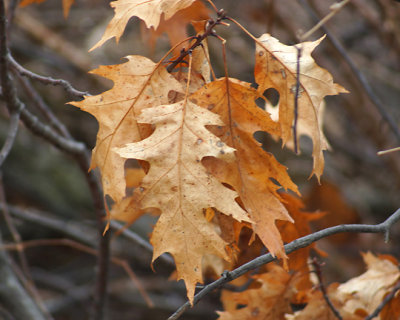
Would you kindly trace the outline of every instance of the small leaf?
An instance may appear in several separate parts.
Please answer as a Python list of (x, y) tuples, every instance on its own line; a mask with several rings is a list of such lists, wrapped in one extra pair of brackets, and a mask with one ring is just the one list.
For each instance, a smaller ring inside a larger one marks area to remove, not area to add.
[(118, 43), (130, 18), (135, 16), (143, 20), (146, 24), (148, 28), (154, 27), (156, 29), (158, 28), (162, 14), (164, 14), (166, 20), (170, 19), (178, 11), (190, 6), (195, 0), (118, 0), (110, 3), (111, 7), (116, 11), (114, 16), (108, 25), (105, 32), (100, 41), (93, 46), (90, 50), (91, 51), (101, 46), (108, 40), (114, 37), (116, 37), (117, 44)]
[[(323, 40), (323, 37), (316, 41), (300, 43), (294, 46), (286, 46), (268, 34), (264, 34), (258, 39), (259, 41), (256, 46), (255, 80), (259, 86), (257, 90), (262, 94), (269, 88), (273, 88), (278, 91), (280, 96), (279, 103), (279, 123), (281, 130), (281, 136), (284, 145), (293, 138), (292, 128), (294, 119), (294, 104), (297, 80), (300, 82), (300, 87), (298, 101), (298, 117), (297, 121), (298, 133), (307, 135), (313, 140), (313, 154), (314, 162), (312, 174), (316, 175), (318, 179), (322, 175), (324, 164), (324, 160), (322, 151), (327, 149), (328, 144), (321, 130), (322, 115), (320, 111), (322, 101), (325, 96), (330, 95), (334, 95), (347, 92), (344, 88), (339, 85), (334, 83), (330, 73), (317, 65), (311, 55), (316, 46)], [(301, 48), (300, 69), (300, 79), (297, 79), (297, 72), (298, 52), (297, 48)]]

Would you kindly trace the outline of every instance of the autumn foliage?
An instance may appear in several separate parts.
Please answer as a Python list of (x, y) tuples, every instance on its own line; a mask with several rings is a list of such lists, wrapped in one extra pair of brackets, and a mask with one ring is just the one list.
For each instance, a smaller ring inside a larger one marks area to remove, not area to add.
[[(91, 73), (113, 80), (114, 86), (102, 94), (69, 103), (95, 116), (99, 124), (96, 144), (92, 154), (91, 169), (99, 168), (105, 197), (109, 205), (109, 219), (124, 221), (129, 226), (144, 214), (149, 213), (160, 216), (149, 239), (154, 248), (153, 261), (167, 251), (174, 257), (178, 280), (184, 280), (189, 300), (193, 301), (196, 284), (203, 283), (204, 271), (222, 264), (229, 270), (243, 260), (243, 251), (255, 257), (260, 253), (252, 247), (263, 247), (283, 262), (263, 269), (260, 274), (249, 277), (253, 282), (250, 288), (240, 293), (223, 292), (222, 299), (225, 311), (219, 313), (220, 319), (333, 319), (332, 311), (323, 301), (323, 297), (310, 276), (309, 247), (287, 257), (282, 245), (310, 233), (309, 221), (317, 219), (322, 215), (303, 212), (299, 192), (284, 166), (254, 138), (254, 132), (261, 131), (268, 133), (284, 147), (299, 151), (301, 134), (312, 139), (313, 174), (319, 180), (324, 168), (323, 151), (329, 148), (322, 131), (324, 97), (348, 92), (335, 82), (330, 73), (316, 64), (311, 53), (324, 40), (306, 41), (289, 47), (267, 33), (256, 38), (222, 10), (208, 10), (203, 2), (191, 0), (119, 0), (110, 3), (115, 13), (100, 40), (90, 50), (95, 50), (114, 37), (117, 44), (131, 17), (139, 17), (152, 35), (152, 42), (164, 31), (170, 37), (171, 49), (160, 61), (155, 62), (146, 57), (135, 55), (127, 56), (122, 64), (99, 67)], [(360, 319), (372, 312), (400, 278), (400, 274), (393, 263), (368, 253), (363, 256), (369, 271), (345, 284), (329, 286), (328, 291), (334, 305), (346, 319)], [(217, 78), (213, 70), (213, 62), (208, 51), (207, 37), (217, 37), (221, 43), (221, 53), (225, 55), (225, 40), (218, 35), (218, 28), (228, 27), (237, 27), (254, 40), (254, 70), (254, 84), (229, 77), (229, 63), (225, 61), (223, 77)], [(279, 105), (274, 109), (263, 93), (272, 88), (279, 94)], [(379, 273), (391, 274), (371, 291), (366, 288)], [(134, 184), (129, 182), (132, 177), (125, 165), (128, 158), (136, 160)], [(306, 309), (293, 313), (291, 307), (292, 303), (307, 303)], [(186, 35), (186, 25), (191, 24), (197, 35)], [(250, 235), (250, 241), (244, 244), (240, 237), (244, 234)], [(399, 314), (394, 302), (385, 308), (393, 308)]]

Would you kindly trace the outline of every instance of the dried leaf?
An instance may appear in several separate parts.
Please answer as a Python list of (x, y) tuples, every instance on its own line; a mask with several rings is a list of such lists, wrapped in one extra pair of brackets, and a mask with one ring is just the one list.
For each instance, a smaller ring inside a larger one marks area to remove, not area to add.
[[(75, 0), (62, 0), (63, 6), (64, 19), (65, 18), (67, 18), (69, 14), (70, 9)], [(19, 5), (22, 7), (29, 5), (33, 3), (41, 3), (45, 1), (46, 0), (22, 0)]]
[(290, 300), (293, 293), (290, 284), (291, 276), (282, 268), (276, 265), (272, 265), (269, 272), (252, 277), (262, 286), (255, 289), (248, 289), (242, 292), (232, 292), (223, 290), (221, 299), (224, 305), (225, 312), (218, 312), (220, 320), (275, 320), (284, 319), (285, 313), (291, 312)]
[(324, 162), (322, 151), (327, 149), (327, 142), (320, 128), (321, 119), (320, 108), (323, 98), (327, 95), (336, 95), (347, 91), (339, 85), (334, 83), (331, 74), (317, 65), (311, 55), (312, 51), (319, 45), (323, 38), (313, 42), (306, 42), (298, 44), (295, 46), (286, 46), (268, 34), (264, 34), (258, 40), (256, 47), (255, 79), (258, 85), (258, 90), (262, 95), (266, 89), (273, 88), (279, 92), (279, 123), (281, 130), (281, 137), (285, 145), (293, 136), (292, 128), (294, 119), (294, 105), (296, 88), (297, 76), (296, 77), (298, 50), (295, 48), (301, 48), (300, 69), (300, 91), (298, 99), (298, 133), (308, 135), (313, 141), (313, 153), (314, 162), (312, 174), (314, 174), (319, 178), (323, 172)]
[(139, 125), (135, 119), (142, 109), (168, 103), (168, 92), (173, 91), (182, 91), (181, 85), (162, 67), (157, 65), (149, 59), (139, 56), (127, 56), (128, 62), (119, 65), (103, 66), (91, 72), (110, 79), (115, 83), (113, 88), (97, 96), (88, 96), (82, 101), (69, 103), (95, 116), (99, 124), (96, 146), (93, 150), (92, 157), (91, 169), (99, 167), (102, 177), (102, 183), (105, 195), (109, 195), (114, 201), (119, 202), (125, 195), (126, 185), (125, 181), (124, 164), (126, 160), (113, 151), (113, 148), (121, 147), (128, 143), (140, 140), (147, 137), (152, 132), (151, 125)]
[(206, 254), (213, 254), (228, 260), (229, 258), (225, 250), (226, 244), (217, 233), (213, 224), (209, 223), (204, 216), (203, 209), (214, 207), (226, 215), (230, 215), (239, 221), (250, 221), (247, 214), (235, 201), (237, 194), (224, 186), (211, 175), (207, 171), (201, 163), (203, 157), (209, 156), (227, 160), (233, 160), (233, 150), (206, 129), (206, 125), (222, 125), (218, 116), (200, 107), (189, 101), (185, 100), (174, 104), (165, 105), (143, 110), (138, 120), (143, 123), (155, 124), (156, 128), (153, 134), (148, 138), (136, 143), (132, 143), (116, 150), (122, 157), (145, 160), (150, 163), (150, 169), (139, 188), (134, 191), (135, 202), (143, 208), (159, 208), (162, 213), (152, 233), (151, 242), (154, 246), (153, 261), (164, 252), (170, 252), (174, 258), (176, 263), (178, 278), (184, 280), (187, 288), (189, 300), (193, 300), (195, 284), (202, 281), (202, 257)]
[(118, 0), (110, 3), (111, 7), (114, 8), (115, 14), (114, 16), (108, 25), (105, 32), (100, 41), (93, 46), (90, 50), (91, 51), (99, 47), (111, 38), (116, 37), (116, 42), (118, 43), (130, 18), (135, 16), (144, 21), (148, 28), (154, 27), (156, 29), (158, 28), (162, 14), (164, 14), (165, 20), (169, 19), (180, 10), (188, 7), (196, 0)]
[(284, 166), (278, 163), (272, 155), (262, 150), (260, 145), (253, 137), (254, 131), (264, 131), (279, 135), (279, 126), (269, 118), (269, 114), (257, 107), (255, 101), (259, 96), (255, 89), (251, 88), (250, 84), (234, 79), (227, 80), (223, 78), (212, 82), (206, 85), (190, 97), (194, 101), (200, 105), (220, 115), (225, 126), (217, 128), (209, 128), (212, 132), (218, 136), (227, 144), (236, 149), (235, 156), (235, 162), (227, 164), (213, 158), (206, 158), (203, 162), (219, 180), (231, 185), (239, 194), (244, 206), (249, 213), (253, 221), (253, 229), (261, 239), (271, 253), (281, 258), (286, 258), (281, 237), (275, 223), (276, 219), (292, 221), (281, 201), (277, 191), (280, 187), (270, 179), (274, 179), (284, 188), (297, 192), (297, 188), (288, 175)]

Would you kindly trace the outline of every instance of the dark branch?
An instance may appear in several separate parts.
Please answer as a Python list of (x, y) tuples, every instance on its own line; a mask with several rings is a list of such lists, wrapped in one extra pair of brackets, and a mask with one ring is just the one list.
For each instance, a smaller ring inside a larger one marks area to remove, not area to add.
[(186, 56), (192, 53), (195, 48), (203, 44), (201, 42), (209, 36), (216, 36), (215, 31), (213, 28), (222, 23), (223, 20), (226, 19), (226, 15), (225, 11), (222, 9), (218, 11), (218, 16), (216, 20), (211, 19), (207, 21), (204, 33), (195, 37), (193, 37), (197, 40), (187, 49), (182, 49), (180, 56), (175, 60), (167, 67), (167, 71), (170, 72), (180, 63), (183, 61)]
[[(389, 237), (389, 230), (396, 222), (400, 220), (400, 209), (399, 209), (383, 222), (377, 225), (352, 224), (344, 225), (340, 225), (318, 231), (314, 233), (295, 240), (284, 246), (286, 254), (289, 254), (300, 249), (308, 246), (314, 242), (332, 235), (340, 233), (352, 232), (353, 233), (383, 233), (385, 237), (385, 241), (387, 241)], [(237, 278), (248, 272), (277, 259), (269, 253), (258, 257), (247, 263), (229, 272), (222, 277), (206, 286), (198, 293), (194, 297), (193, 304), (197, 304), (202, 298), (220, 286)], [(174, 320), (179, 318), (186, 310), (190, 308), (190, 303), (186, 302), (172, 315), (167, 320)]]
[(316, 259), (318, 258), (314, 258), (312, 262), (312, 263), (314, 267), (315, 275), (316, 273), (319, 283), (319, 287), (327, 304), (332, 311), (336, 317), (337, 319), (341, 320), (343, 319), (339, 312), (335, 307), (329, 297), (323, 282), (321, 266), (323, 265)]
[(371, 320), (378, 316), (379, 314), (388, 303), (394, 298), (396, 294), (400, 289), (400, 281), (398, 281), (394, 288), (392, 290), (382, 301), (374, 311), (374, 312), (365, 318), (365, 320)]

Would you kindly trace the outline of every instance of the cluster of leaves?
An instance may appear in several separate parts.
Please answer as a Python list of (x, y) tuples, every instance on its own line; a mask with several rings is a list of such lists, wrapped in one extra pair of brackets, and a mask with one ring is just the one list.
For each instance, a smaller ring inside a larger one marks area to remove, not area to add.
[[(152, 32), (153, 42), (163, 31), (168, 34), (172, 47), (157, 64), (146, 57), (135, 55), (128, 56), (123, 64), (101, 67), (91, 72), (114, 81), (113, 88), (97, 96), (87, 96), (84, 100), (70, 103), (95, 116), (100, 125), (96, 145), (93, 151), (91, 168), (100, 170), (104, 192), (113, 202), (109, 218), (124, 221), (129, 226), (145, 213), (160, 215), (149, 240), (154, 247), (153, 261), (167, 251), (175, 260), (178, 280), (183, 279), (186, 285), (188, 298), (192, 303), (196, 284), (202, 282), (205, 271), (217, 274), (259, 254), (259, 248), (264, 247), (283, 261), (284, 268), (274, 265), (255, 277), (255, 287), (240, 293), (224, 293), (222, 298), (226, 311), (220, 314), (221, 319), (249, 318), (276, 319), (291, 311), (289, 303), (308, 303), (307, 308), (289, 319), (308, 319), (322, 298), (321, 293), (313, 291), (308, 262), (309, 248), (299, 250), (288, 259), (282, 245), (310, 232), (308, 223), (321, 215), (302, 212), (302, 204), (299, 199), (284, 192), (291, 191), (299, 196), (298, 189), (289, 176), (286, 169), (253, 138), (256, 131), (266, 132), (286, 146), (298, 145), (300, 135), (308, 135), (313, 143), (313, 173), (319, 179), (324, 167), (323, 151), (329, 147), (321, 130), (324, 97), (347, 91), (334, 82), (330, 73), (317, 65), (310, 54), (323, 39), (286, 46), (267, 33), (257, 39), (222, 10), (215, 9), (215, 19), (207, 17), (210, 13), (203, 2), (192, 0), (119, 0), (111, 3), (115, 13), (102, 38), (91, 50), (96, 49), (113, 37), (118, 41), (131, 17), (135, 16), (141, 19)], [(255, 41), (254, 84), (229, 77), (226, 61), (224, 78), (216, 78), (208, 51), (207, 38), (211, 36), (219, 39), (225, 57), (225, 40), (218, 35), (215, 26), (228, 26), (227, 21), (234, 23)], [(328, 288), (335, 296), (334, 303), (354, 318), (370, 308), (362, 298), (356, 301), (366, 307), (350, 308), (346, 302), (354, 286), (348, 284)], [(373, 302), (378, 304), (400, 278), (393, 270), (393, 277)], [(271, 110), (271, 105), (263, 93), (272, 88), (279, 92), (279, 104)], [(366, 255), (369, 272), (377, 265), (390, 262)], [(138, 168), (125, 169), (127, 159), (137, 160)], [(190, 23), (198, 34), (186, 37), (186, 27)], [(73, 1), (65, 1), (64, 5), (67, 10)], [(255, 102), (263, 100), (263, 109)], [(332, 312), (327, 306), (326, 313)], [(33, 1), (25, 0), (25, 5)]]

